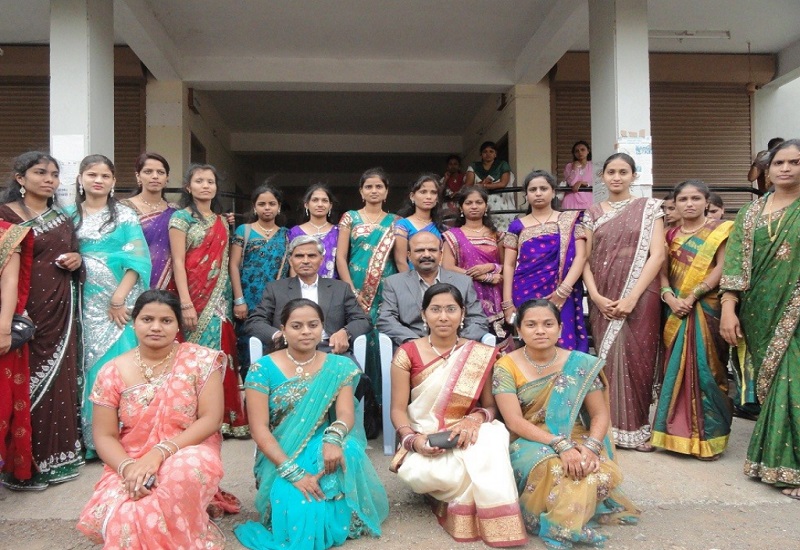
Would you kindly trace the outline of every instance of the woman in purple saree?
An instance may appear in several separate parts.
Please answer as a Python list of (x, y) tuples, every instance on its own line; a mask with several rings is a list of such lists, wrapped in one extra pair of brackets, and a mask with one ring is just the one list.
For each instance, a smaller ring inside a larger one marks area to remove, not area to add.
[(562, 329), (557, 346), (570, 350), (588, 352), (589, 344), (583, 309), (583, 286), (580, 278), (585, 261), (585, 245), (586, 239), (583, 228), (580, 224), (581, 213), (576, 211), (557, 212), (551, 206), (556, 191), (556, 180), (549, 172), (538, 170), (527, 175), (523, 184), (524, 194), (531, 208), (527, 215), (512, 222), (504, 239), (505, 255), (503, 295), (503, 307), (507, 322), (511, 322), (511, 318), (521, 304), (532, 299), (546, 299), (561, 309)]
[(162, 193), (167, 184), (170, 170), (167, 160), (158, 153), (146, 152), (138, 157), (135, 165), (137, 182), (139, 190), (137, 194), (120, 202), (136, 210), (150, 253), (152, 268), (149, 288), (155, 288), (176, 291), (172, 277), (172, 263), (170, 251), (168, 224), (172, 215), (179, 207), (166, 201)]

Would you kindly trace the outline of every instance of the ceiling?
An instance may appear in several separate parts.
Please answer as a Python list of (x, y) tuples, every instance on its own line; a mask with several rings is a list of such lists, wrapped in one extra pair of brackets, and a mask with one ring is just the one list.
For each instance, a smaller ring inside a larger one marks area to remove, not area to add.
[[(589, 50), (587, 0), (359, 0), (271, 2), (246, 2), (211, 0), (115, 0), (115, 42), (129, 45), (157, 79), (181, 79), (204, 93), (233, 133), (331, 134), (461, 136), (488, 98), (518, 83), (538, 82), (567, 50)], [(650, 30), (730, 30), (731, 39), (689, 40), (650, 39), (650, 51), (737, 53), (755, 52), (776, 54), (800, 46), (800, 0), (650, 0), (647, 7)], [(0, 0), (0, 44), (47, 44), (49, 34), (49, 0)]]

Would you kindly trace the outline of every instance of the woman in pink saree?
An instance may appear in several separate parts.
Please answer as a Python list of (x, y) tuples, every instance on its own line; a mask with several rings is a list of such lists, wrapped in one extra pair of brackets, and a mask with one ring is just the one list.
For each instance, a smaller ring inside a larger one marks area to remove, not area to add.
[(583, 222), (586, 229), (588, 257), (583, 273), (584, 282), (590, 297), (590, 321), (597, 355), (606, 361), (604, 371), (609, 383), (612, 429), (616, 446), (650, 452), (655, 449), (649, 442), (651, 431), (649, 412), (652, 401), (654, 377), (661, 347), (661, 309), (658, 275), (666, 255), (661, 200), (632, 197), (630, 187), (637, 176), (634, 159), (625, 153), (616, 153), (608, 158), (603, 167), (602, 178), (609, 191), (609, 200), (594, 205), (585, 212)]
[(225, 354), (195, 344), (174, 342), (180, 328), (180, 303), (175, 295), (162, 290), (148, 290), (135, 303), (132, 315), (139, 346), (106, 364), (99, 374), (90, 398), (94, 404), (94, 433), (98, 454), (105, 464), (103, 474), (79, 519), (78, 529), (96, 543), (103, 543), (105, 549), (132, 548), (224, 548), (224, 535), (210, 520), (206, 509), (217, 492), (223, 474), (220, 427), (223, 415), (222, 371), (226, 363)]

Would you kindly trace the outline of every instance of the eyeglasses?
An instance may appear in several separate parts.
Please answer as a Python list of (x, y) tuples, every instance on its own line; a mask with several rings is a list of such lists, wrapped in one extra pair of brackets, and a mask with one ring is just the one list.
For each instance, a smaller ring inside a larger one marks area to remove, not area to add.
[(443, 310), (448, 314), (455, 314), (461, 311), (461, 307), (454, 305), (449, 306), (429, 306), (426, 311), (435, 315), (441, 314)]

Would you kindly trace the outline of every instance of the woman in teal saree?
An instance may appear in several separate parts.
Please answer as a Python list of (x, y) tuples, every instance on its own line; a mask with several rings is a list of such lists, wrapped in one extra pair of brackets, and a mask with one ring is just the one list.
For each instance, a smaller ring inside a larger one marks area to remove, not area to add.
[(607, 537), (593, 528), (596, 523), (636, 524), (639, 512), (619, 489), (622, 479), (622, 472), (615, 463), (611, 436), (607, 384), (602, 371), (605, 361), (581, 352), (556, 348), (561, 326), (558, 309), (547, 300), (529, 300), (518, 309), (517, 328), (525, 346), (501, 358), (494, 366), (493, 389), (497, 404), (512, 435), (511, 461), (520, 496), (519, 500), (526, 529), (541, 538), (546, 547), (557, 549), (572, 548), (572, 542), (600, 546)]
[[(370, 317), (372, 324), (376, 326), (379, 307), (382, 301), (382, 283), (385, 278), (398, 272), (392, 254), (395, 239), (393, 226), (399, 216), (383, 211), (383, 205), (388, 194), (388, 180), (382, 169), (376, 168), (365, 171), (360, 180), (360, 192), (365, 205), (362, 209), (348, 211), (343, 215), (339, 224), (339, 235), (337, 247), (336, 266), (339, 278), (351, 286), (359, 304)], [(379, 403), (382, 395), (380, 353), (377, 329), (373, 329), (367, 336), (367, 350), (365, 370)]]
[(255, 502), (261, 522), (251, 521), (236, 527), (234, 531), (240, 542), (249, 549), (285, 549), (322, 550), (343, 544), (347, 538), (358, 538), (363, 535), (381, 536), (380, 526), (388, 514), (388, 499), (375, 471), (365, 453), (366, 443), (360, 418), (356, 418), (354, 392), (360, 373), (359, 367), (345, 357), (317, 352), (316, 346), (321, 338), (323, 314), (316, 303), (303, 298), (290, 301), (282, 312), (282, 328), (288, 348), (269, 354), (251, 367), (246, 382), (247, 405), (252, 435), (258, 447), (254, 470), (258, 489)]
[(800, 377), (797, 373), (800, 362), (800, 234), (800, 139), (787, 140), (769, 151), (767, 175), (773, 186), (773, 191), (742, 209), (737, 216), (728, 244), (720, 287), (723, 292), (720, 331), (724, 339), (732, 346), (738, 346), (743, 359), (741, 377), (744, 395), (754, 394), (762, 408), (751, 437), (744, 469), (744, 474), (784, 489), (783, 494), (800, 501), (800, 400)]

